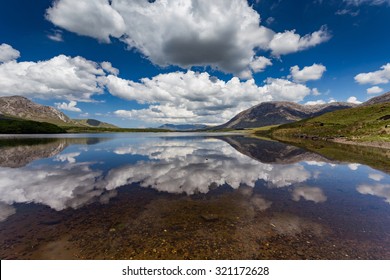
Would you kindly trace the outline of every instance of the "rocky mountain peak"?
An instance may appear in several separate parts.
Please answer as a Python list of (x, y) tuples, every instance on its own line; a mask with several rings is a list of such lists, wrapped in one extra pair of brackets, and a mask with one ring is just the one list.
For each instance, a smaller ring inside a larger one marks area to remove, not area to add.
[(214, 129), (219, 129), (228, 128), (239, 129), (265, 126), (289, 123), (303, 119), (318, 116), (325, 113), (341, 109), (351, 108), (356, 106), (355, 104), (339, 102), (317, 105), (304, 105), (292, 102), (280, 101), (273, 101), (271, 102), (264, 102), (243, 111), (224, 124), (213, 128)]
[(41, 105), (33, 102), (27, 98), (20, 96), (8, 96), (6, 97), (0, 97), (0, 114), (7, 116), (37, 121), (54, 123), (57, 124), (72, 123), (71, 119), (64, 114), (53, 107)]

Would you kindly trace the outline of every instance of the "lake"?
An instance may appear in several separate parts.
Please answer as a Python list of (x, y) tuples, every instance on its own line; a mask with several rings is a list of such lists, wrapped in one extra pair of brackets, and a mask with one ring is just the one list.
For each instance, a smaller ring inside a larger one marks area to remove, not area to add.
[[(235, 134), (168, 133), (123, 133), (119, 134), (87, 134), (39, 136), (0, 137), (0, 259), (390, 259), (390, 151), (376, 149), (366, 150), (362, 147), (353, 147), (352, 155), (359, 155), (358, 159), (344, 158), (335, 160), (327, 155), (278, 142)], [(340, 147), (334, 154), (342, 155), (348, 148)]]

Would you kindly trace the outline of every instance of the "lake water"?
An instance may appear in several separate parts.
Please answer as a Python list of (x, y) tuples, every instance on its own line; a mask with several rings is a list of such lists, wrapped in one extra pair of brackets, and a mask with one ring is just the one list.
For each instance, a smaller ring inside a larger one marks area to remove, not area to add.
[(0, 140), (0, 259), (390, 259), (390, 178), (389, 174), (390, 156), (384, 149), (375, 152), (384, 154), (384, 165), (364, 164), (360, 161), (334, 161), (322, 155), (277, 142), (245, 137), (241, 135), (181, 133), (147, 134), (122, 134), (31, 136)]

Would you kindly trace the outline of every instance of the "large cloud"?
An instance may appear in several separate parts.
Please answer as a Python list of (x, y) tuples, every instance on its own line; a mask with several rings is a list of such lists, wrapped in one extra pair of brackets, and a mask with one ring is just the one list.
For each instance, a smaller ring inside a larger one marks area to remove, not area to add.
[(354, 77), (355, 81), (359, 83), (360, 84), (370, 84), (374, 85), (379, 84), (385, 84), (389, 83), (390, 79), (390, 63), (384, 64), (386, 65), (381, 66), (381, 70), (375, 71), (374, 72), (362, 73), (359, 74)]
[(112, 94), (121, 98), (151, 104), (147, 109), (139, 110), (116, 110), (117, 115), (123, 117), (148, 120), (155, 122), (166, 122), (179, 123), (183, 122), (200, 123), (223, 123), (241, 111), (264, 101), (277, 100), (300, 101), (310, 93), (310, 89), (303, 85), (286, 80), (268, 78), (265, 82), (265, 86), (258, 87), (252, 79), (241, 83), (237, 77), (226, 82), (210, 76), (207, 72), (199, 73), (189, 71), (185, 72), (177, 72), (158, 75), (150, 79), (144, 78), (139, 83), (122, 79), (111, 75), (107, 76), (107, 87)]
[(311, 66), (307, 66), (300, 70), (300, 68), (296, 65), (290, 68), (290, 71), (294, 81), (301, 82), (306, 82), (312, 80), (317, 80), (321, 79), (322, 75), (326, 71), (326, 67), (321, 64), (314, 64)]
[(10, 61), (15, 60), (20, 57), (20, 52), (17, 50), (16, 50), (11, 46), (7, 44), (4, 43), (0, 45), (0, 63), (6, 62)]
[(246, 78), (256, 69), (251, 68), (251, 63), (256, 60), (256, 50), (270, 50), (275, 56), (300, 51), (314, 46), (326, 41), (331, 37), (324, 26), (318, 31), (302, 36), (296, 34), (294, 30), (276, 34), (272, 30), (260, 25), (260, 15), (250, 6), (246, 0), (160, 0), (155, 1), (137, 0), (132, 1), (122, 0), (101, 0), (97, 1), (77, 0), (58, 0), (47, 10), (46, 18), (57, 26), (78, 34), (92, 37), (104, 42), (110, 42), (110, 37), (116, 38), (127, 44), (128, 48), (135, 48), (155, 64), (162, 66), (175, 65), (185, 68), (193, 66), (208, 66)]
[[(18, 58), (15, 51), (13, 56), (9, 56), (6, 62), (0, 64), (0, 95), (6, 96), (15, 95), (20, 95), (32, 98), (36, 97), (44, 99), (62, 99), (74, 101), (89, 101), (92, 95), (103, 93), (104, 87), (103, 78), (106, 74), (104, 70), (110, 69), (108, 64), (104, 63), (104, 69), (99, 64), (81, 57), (72, 57), (61, 55), (52, 58), (48, 60), (35, 62), (19, 62), (9, 59)], [(111, 70), (115, 72), (114, 67)]]

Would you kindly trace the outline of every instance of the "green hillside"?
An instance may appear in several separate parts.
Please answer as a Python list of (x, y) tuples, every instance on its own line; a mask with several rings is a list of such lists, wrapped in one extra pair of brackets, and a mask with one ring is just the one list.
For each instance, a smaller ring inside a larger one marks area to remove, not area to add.
[(107, 128), (118, 128), (117, 126), (107, 123), (99, 121), (100, 120), (90, 119), (73, 119), (72, 121), (77, 125), (92, 127)]
[(271, 135), (277, 139), (290, 138), (297, 138), (324, 139), (344, 137), (348, 140), (357, 141), (373, 141), (390, 142), (390, 102), (367, 106), (363, 106), (331, 112), (317, 117), (304, 120), (293, 123), (282, 125), (271, 130)]
[(30, 121), (28, 120), (6, 119), (0, 119), (0, 134), (38, 134), (42, 133), (46, 134), (51, 133), (67, 133), (64, 129), (50, 123)]

